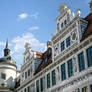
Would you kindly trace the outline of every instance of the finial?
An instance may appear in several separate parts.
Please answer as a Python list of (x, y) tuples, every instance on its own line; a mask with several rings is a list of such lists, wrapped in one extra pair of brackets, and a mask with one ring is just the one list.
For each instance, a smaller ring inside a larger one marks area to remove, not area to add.
[(6, 44), (6, 49), (8, 49), (8, 39), (7, 37)]
[(31, 49), (30, 44), (31, 43), (26, 42), (25, 45), (26, 50), (27, 49)]
[(4, 51), (4, 56), (6, 56), (10, 55), (10, 49), (8, 47), (8, 39), (7, 37), (6, 44)]

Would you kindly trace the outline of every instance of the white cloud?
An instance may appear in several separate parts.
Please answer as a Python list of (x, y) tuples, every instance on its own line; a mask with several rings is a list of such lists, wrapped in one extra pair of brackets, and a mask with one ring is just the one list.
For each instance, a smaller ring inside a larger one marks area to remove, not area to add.
[(28, 17), (28, 14), (26, 13), (22, 13), (18, 15), (19, 19), (24, 19)]
[(0, 46), (5, 46), (5, 42), (0, 42)]
[(30, 18), (31, 17), (35, 19), (37, 19), (39, 14), (37, 11), (36, 13), (32, 14), (30, 14)]
[(27, 13), (22, 13), (18, 15), (18, 21), (21, 20), (28, 18), (30, 18), (37, 19), (39, 14), (40, 13), (37, 12), (29, 14)]
[(34, 31), (35, 30), (39, 30), (39, 26), (31, 26), (29, 29), (29, 30)]
[(30, 43), (31, 47), (35, 50), (42, 51), (44, 51), (46, 46), (45, 47), (45, 43), (40, 42), (32, 33), (25, 33), (27, 34), (23, 34), (22, 36), (19, 36), (13, 39), (12, 42), (15, 44), (14, 49), (16, 51), (23, 50), (24, 48), (24, 46), (26, 42)]

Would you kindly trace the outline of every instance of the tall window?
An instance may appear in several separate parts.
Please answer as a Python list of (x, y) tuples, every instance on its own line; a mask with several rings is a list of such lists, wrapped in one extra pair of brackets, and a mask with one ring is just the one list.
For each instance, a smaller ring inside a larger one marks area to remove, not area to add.
[(6, 74), (2, 73), (1, 76), (1, 78), (5, 80), (6, 78)]
[(56, 77), (55, 70), (53, 70), (52, 73), (52, 86), (56, 84)]
[(28, 76), (30, 76), (30, 69), (28, 69)]
[(71, 41), (70, 36), (66, 39), (66, 46), (69, 47), (71, 45)]
[(47, 76), (47, 88), (50, 88), (50, 73), (48, 73)]
[(61, 50), (62, 52), (65, 48), (65, 45), (64, 40), (61, 44)]
[(79, 66), (79, 70), (80, 72), (85, 69), (84, 56), (83, 52), (79, 54), (78, 57)]
[(87, 86), (82, 88), (82, 92), (88, 92), (88, 90)]
[(24, 92), (27, 92), (25, 87)]
[(26, 92), (30, 92), (30, 87), (28, 85), (27, 89), (28, 91)]
[(25, 80), (27, 77), (27, 72), (25, 72)]
[(72, 59), (67, 62), (68, 66), (68, 77), (74, 76), (73, 75), (73, 68)]
[(65, 64), (64, 64), (62, 65), (61, 66), (61, 79), (64, 80), (66, 79), (66, 73)]
[(87, 57), (88, 63), (88, 67), (92, 66), (92, 47), (91, 47), (87, 49)]
[(37, 80), (36, 83), (36, 92), (39, 92), (39, 80)]
[(43, 78), (41, 78), (40, 81), (41, 92), (43, 91)]

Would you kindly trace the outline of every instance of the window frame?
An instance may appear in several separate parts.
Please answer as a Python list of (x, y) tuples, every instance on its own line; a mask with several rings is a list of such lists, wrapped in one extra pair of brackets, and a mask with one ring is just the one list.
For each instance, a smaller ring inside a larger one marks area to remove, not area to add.
[(1, 73), (1, 79), (7, 80), (6, 79), (6, 74), (5, 73)]
[(67, 61), (67, 65), (68, 73), (68, 77), (72, 77), (73, 75), (73, 63), (72, 59), (71, 59)]
[(62, 41), (61, 44), (61, 52), (65, 50), (65, 41)]
[(56, 85), (56, 76), (55, 69), (51, 72), (52, 74), (52, 86)]
[(40, 86), (41, 92), (43, 92), (44, 89), (44, 85), (43, 81), (44, 83), (43, 78), (44, 77), (40, 78)]
[[(85, 71), (85, 61), (84, 56), (84, 52), (83, 51), (79, 53), (78, 56), (78, 62), (79, 72), (83, 71), (84, 69)], [(80, 60), (81, 60), (81, 61), (80, 62)]]
[(50, 73), (48, 73), (47, 76), (47, 89), (50, 88), (51, 85), (50, 84), (51, 80), (50, 82)]
[(70, 36), (66, 38), (66, 47), (72, 46), (71, 45), (71, 37)]
[(66, 64), (64, 62), (61, 66), (61, 79), (62, 81), (66, 80)]
[[(88, 64), (88, 67), (91, 67), (92, 66), (92, 51), (91, 50), (92, 50), (92, 46), (86, 49), (86, 55), (87, 55), (87, 64)], [(90, 50), (90, 54), (88, 54), (88, 50)], [(91, 50), (90, 49), (91, 49)], [(90, 56), (89, 56), (90, 55)], [(90, 59), (90, 60), (89, 60)]]

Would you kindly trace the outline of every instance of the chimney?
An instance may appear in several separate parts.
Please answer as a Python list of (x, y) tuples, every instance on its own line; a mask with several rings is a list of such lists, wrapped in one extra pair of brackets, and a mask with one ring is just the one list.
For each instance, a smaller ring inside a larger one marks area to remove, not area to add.
[(89, 2), (90, 6), (90, 11), (92, 14), (92, 0)]

